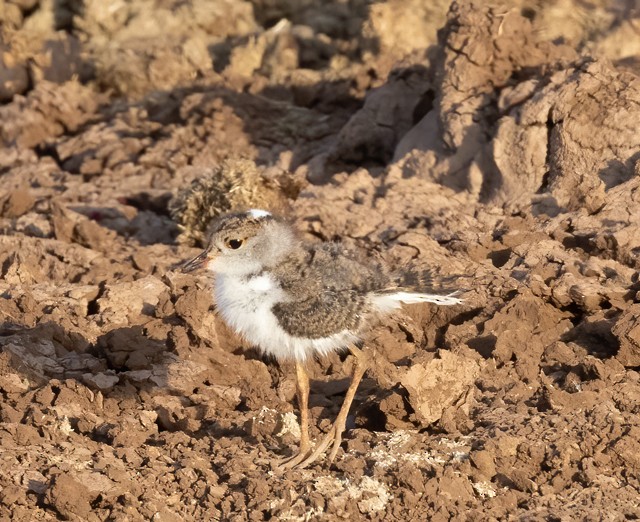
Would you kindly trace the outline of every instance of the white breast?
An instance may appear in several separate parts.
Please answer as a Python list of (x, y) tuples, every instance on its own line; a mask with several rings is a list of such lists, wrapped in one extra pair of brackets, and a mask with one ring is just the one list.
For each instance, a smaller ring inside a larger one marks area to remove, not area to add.
[(274, 305), (285, 300), (286, 295), (277, 282), (267, 273), (248, 278), (219, 273), (215, 278), (214, 291), (218, 310), (225, 322), (248, 341), (266, 353), (273, 355), (278, 359), (288, 359), (303, 360), (315, 354), (323, 355), (342, 348), (357, 340), (357, 336), (347, 330), (325, 338), (311, 339), (291, 336), (281, 328), (272, 310)]

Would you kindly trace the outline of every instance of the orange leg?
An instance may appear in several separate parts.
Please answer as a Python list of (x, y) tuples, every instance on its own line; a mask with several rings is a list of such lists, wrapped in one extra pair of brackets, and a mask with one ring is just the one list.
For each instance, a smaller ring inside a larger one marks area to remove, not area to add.
[(278, 467), (282, 469), (288, 469), (296, 466), (307, 457), (310, 451), (309, 426), (309, 418), (308, 403), (310, 388), (308, 373), (303, 363), (296, 362), (297, 392), (297, 399), (300, 412), (300, 428), (301, 432), (300, 441), (300, 448), (298, 454), (292, 458), (285, 461)]
[(310, 389), (309, 377), (305, 367), (301, 362), (296, 362), (297, 386), (298, 402), (300, 413), (300, 425), (301, 429), (300, 446), (300, 454), (305, 454), (310, 450), (309, 433), (309, 415), (308, 404)]
[(363, 351), (352, 345), (350, 349), (356, 360), (352, 379), (339, 413), (332, 427), (315, 449), (308, 457), (300, 462), (295, 464), (296, 468), (301, 469), (306, 467), (316, 461), (325, 451), (332, 443), (332, 448), (328, 458), (330, 463), (334, 460), (340, 447), (342, 439), (342, 434), (345, 428), (347, 417), (358, 387), (369, 364), (368, 358)]

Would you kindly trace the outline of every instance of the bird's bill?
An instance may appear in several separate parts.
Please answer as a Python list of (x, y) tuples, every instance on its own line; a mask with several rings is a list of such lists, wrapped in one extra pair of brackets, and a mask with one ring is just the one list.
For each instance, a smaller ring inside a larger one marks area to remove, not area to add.
[(188, 273), (200, 268), (204, 267), (208, 260), (208, 256), (209, 250), (207, 249), (194, 258), (186, 262), (182, 265), (181, 270), (184, 273)]

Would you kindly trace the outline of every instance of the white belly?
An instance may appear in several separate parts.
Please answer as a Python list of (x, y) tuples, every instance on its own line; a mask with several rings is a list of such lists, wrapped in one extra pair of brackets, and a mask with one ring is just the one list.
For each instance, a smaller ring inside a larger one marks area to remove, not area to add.
[(256, 276), (249, 280), (229, 275), (217, 274), (214, 286), (214, 292), (218, 311), (227, 324), (248, 341), (266, 353), (275, 356), (278, 360), (286, 359), (303, 360), (316, 354), (323, 355), (348, 346), (348, 344), (357, 341), (357, 337), (347, 330), (328, 337), (313, 339), (291, 336), (281, 328), (272, 310), (275, 303), (282, 302), (286, 295), (274, 279), (267, 275)]

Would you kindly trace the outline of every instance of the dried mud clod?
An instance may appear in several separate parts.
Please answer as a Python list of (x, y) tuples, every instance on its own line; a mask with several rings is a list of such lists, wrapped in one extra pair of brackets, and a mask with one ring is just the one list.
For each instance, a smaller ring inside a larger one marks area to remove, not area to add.
[(261, 208), (279, 213), (285, 211), (288, 206), (286, 187), (277, 179), (265, 177), (253, 161), (246, 159), (228, 159), (215, 168), (208, 171), (200, 177), (194, 179), (189, 187), (180, 191), (172, 200), (169, 205), (170, 214), (179, 226), (180, 232), (178, 241), (186, 245), (203, 247), (206, 242), (208, 228), (212, 220), (221, 214), (236, 209)]

